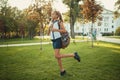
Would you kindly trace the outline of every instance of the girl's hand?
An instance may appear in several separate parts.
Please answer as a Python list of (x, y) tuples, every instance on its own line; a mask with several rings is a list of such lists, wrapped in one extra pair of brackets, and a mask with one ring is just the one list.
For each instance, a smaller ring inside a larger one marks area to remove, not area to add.
[(51, 29), (52, 32), (55, 32), (60, 31), (58, 29), (54, 28)]

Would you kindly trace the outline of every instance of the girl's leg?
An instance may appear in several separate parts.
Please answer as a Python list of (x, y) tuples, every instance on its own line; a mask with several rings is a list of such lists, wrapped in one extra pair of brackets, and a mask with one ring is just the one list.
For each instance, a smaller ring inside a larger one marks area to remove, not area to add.
[(74, 54), (74, 53), (70, 54), (61, 54), (61, 58), (72, 57), (76, 56)]
[(59, 67), (60, 67), (61, 72), (64, 71), (62, 64), (62, 62), (61, 58), (72, 57), (73, 57), (77, 60), (79, 61), (77, 62), (80, 62), (80, 58), (78, 54), (77, 53), (69, 54), (60, 54), (60, 49), (54, 49), (55, 53), (55, 58), (57, 59)]
[(54, 50), (55, 52), (55, 58), (57, 59), (59, 67), (60, 67), (60, 70), (61, 72), (64, 71), (62, 64), (61, 56), (60, 53), (60, 49), (56, 49)]

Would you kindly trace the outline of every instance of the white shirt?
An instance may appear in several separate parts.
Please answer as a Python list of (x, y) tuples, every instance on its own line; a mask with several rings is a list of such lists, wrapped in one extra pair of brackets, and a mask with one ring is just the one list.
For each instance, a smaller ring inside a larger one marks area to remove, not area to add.
[[(51, 30), (50, 35), (51, 39), (57, 39), (61, 37), (61, 36), (60, 32), (56, 32), (58, 31), (52, 32)], [(53, 28), (58, 29), (59, 29), (58, 21), (55, 21), (53, 24)]]

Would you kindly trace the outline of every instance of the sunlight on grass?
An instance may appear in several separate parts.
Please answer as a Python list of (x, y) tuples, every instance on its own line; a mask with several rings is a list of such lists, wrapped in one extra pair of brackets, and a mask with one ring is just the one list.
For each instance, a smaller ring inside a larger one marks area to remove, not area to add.
[(120, 55), (120, 51), (118, 50), (111, 50), (115, 53), (119, 53)]
[(66, 69), (67, 73), (65, 76), (61, 77), (59, 74), (59, 68), (57, 62), (57, 61), (54, 56), (54, 52), (52, 48), (52, 44), (43, 45), (43, 50), (41, 51), (39, 45), (35, 46), (28, 46), (12, 47), (0, 48), (0, 80), (119, 80), (120, 78), (119, 74), (120, 74), (120, 50), (120, 45), (116, 44), (101, 42), (100, 41), (98, 46), (95, 42), (95, 44), (94, 48), (90, 48), (91, 44), (92, 43), (86, 42), (82, 42), (78, 43), (71, 43), (68, 48), (60, 50), (62, 54), (69, 53), (76, 51), (78, 52), (81, 58), (81, 62), (79, 64), (74, 58), (70, 58), (62, 59), (64, 68)]
[(120, 45), (118, 43), (117, 47), (115, 44), (105, 43), (107, 44), (101, 43), (97, 44), (94, 45), (97, 46), (98, 46), (110, 48), (120, 49)]

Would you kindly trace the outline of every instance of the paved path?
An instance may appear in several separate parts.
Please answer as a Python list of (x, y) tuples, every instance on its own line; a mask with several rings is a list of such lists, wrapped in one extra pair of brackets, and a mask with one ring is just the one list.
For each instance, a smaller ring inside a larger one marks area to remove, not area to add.
[[(7, 47), (20, 46), (28, 46), (35, 45), (48, 44), (49, 44), (53, 42), (45, 42), (39, 43), (41, 42), (37, 43), (29, 43), (17, 44), (10, 44), (0, 45), (0, 47)], [(75, 42), (85, 42), (85, 40), (75, 40)], [(73, 42), (72, 40), (71, 42)]]
[[(25, 43), (21, 44), (12, 44), (0, 45), (0, 47), (6, 47), (19, 46), (26, 46), (37, 45), (41, 45), (41, 43)], [(98, 40), (108, 42), (120, 44), (120, 39), (110, 38), (102, 37), (97, 38)], [(75, 42), (85, 42), (85, 40), (75, 40)], [(42, 42), (42, 44), (50, 44), (52, 42)], [(73, 42), (72, 40), (71, 42)]]
[(101, 41), (109, 42), (114, 43), (120, 44), (120, 39), (113, 38), (101, 37), (96, 38)]
[[(22, 44), (10, 44), (0, 45), (0, 47), (6, 47), (19, 46), (26, 46), (35, 45), (39, 45), (42, 43), (24, 43)], [(42, 42), (43, 45), (44, 44), (49, 44), (51, 42)]]

